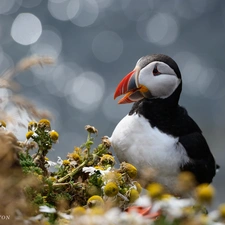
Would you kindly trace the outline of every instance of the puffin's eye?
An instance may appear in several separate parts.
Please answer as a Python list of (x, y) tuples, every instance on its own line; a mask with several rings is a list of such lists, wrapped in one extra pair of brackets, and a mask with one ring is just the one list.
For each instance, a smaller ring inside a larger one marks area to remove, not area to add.
[(158, 70), (156, 66), (153, 71), (153, 75), (156, 76), (161, 74)]

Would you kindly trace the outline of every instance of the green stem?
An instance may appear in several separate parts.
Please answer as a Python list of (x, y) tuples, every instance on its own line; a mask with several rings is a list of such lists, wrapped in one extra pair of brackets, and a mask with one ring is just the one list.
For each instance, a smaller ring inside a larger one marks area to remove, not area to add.
[[(57, 187), (55, 188), (60, 187), (71, 185), (74, 187), (78, 186), (80, 183), (79, 182), (77, 183), (72, 184), (68, 182), (64, 183), (54, 183), (53, 182), (52, 187)], [(45, 188), (48, 188), (50, 186), (48, 185), (44, 185)]]
[[(89, 158), (90, 154), (90, 145), (89, 144), (86, 146), (88, 151), (87, 150), (87, 155)], [(91, 133), (89, 132), (88, 131), (87, 142), (88, 143), (90, 141), (91, 137)]]
[(62, 183), (63, 182), (70, 177), (72, 177), (76, 174), (87, 164), (88, 160), (86, 160), (81, 164), (77, 167), (77, 168), (66, 175), (58, 180), (58, 183)]

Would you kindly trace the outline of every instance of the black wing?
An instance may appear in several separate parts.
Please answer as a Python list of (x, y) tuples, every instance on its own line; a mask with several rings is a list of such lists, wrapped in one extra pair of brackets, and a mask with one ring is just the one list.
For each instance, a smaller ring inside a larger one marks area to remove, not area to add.
[(202, 134), (198, 132), (194, 132), (194, 133), (179, 137), (179, 141), (187, 151), (187, 155), (190, 157), (190, 161), (186, 164), (181, 166), (180, 169), (183, 171), (188, 171), (192, 172), (195, 176), (198, 183), (211, 183), (214, 176), (215, 176), (216, 170), (216, 166), (214, 158), (210, 151), (210, 150), (206, 141)]

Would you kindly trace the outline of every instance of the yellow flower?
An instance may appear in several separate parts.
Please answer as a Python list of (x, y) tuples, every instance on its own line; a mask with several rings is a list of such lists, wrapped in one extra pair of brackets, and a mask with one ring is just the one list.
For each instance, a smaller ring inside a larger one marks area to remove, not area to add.
[(75, 152), (71, 153), (70, 155), (75, 161), (80, 160), (80, 158), (79, 154), (78, 154)]
[(169, 194), (163, 194), (161, 197), (162, 200), (168, 200), (172, 198), (173, 196)]
[(201, 214), (199, 219), (200, 223), (200, 224), (204, 225), (205, 223), (205, 225), (209, 224), (209, 217), (205, 214)]
[(0, 127), (2, 127), (6, 128), (6, 124), (5, 121), (1, 120), (0, 123)]
[(81, 148), (80, 147), (76, 147), (75, 145), (74, 149), (74, 153), (75, 152), (79, 154), (82, 152)]
[(162, 196), (164, 189), (163, 191), (163, 186), (161, 184), (157, 183), (152, 183), (148, 185), (147, 190), (150, 197), (154, 199), (159, 198)]
[(135, 185), (138, 192), (139, 193), (141, 193), (142, 189), (142, 188), (139, 182), (135, 181), (134, 184)]
[(108, 165), (113, 166), (115, 164), (115, 160), (113, 156), (109, 154), (105, 154), (101, 157), (100, 162), (99, 164), (104, 166)]
[(102, 198), (101, 197), (97, 195), (94, 195), (88, 199), (87, 204), (89, 208), (98, 207), (102, 207), (104, 206), (104, 202)]
[(55, 130), (53, 130), (49, 132), (49, 134), (51, 138), (53, 141), (57, 141), (59, 137), (58, 131), (57, 133)]
[(99, 170), (103, 170), (105, 169), (101, 166), (98, 166), (98, 165), (94, 167), (95, 169)]
[(106, 184), (104, 188), (104, 192), (107, 196), (112, 197), (116, 196), (118, 194), (119, 190), (119, 189), (116, 183), (114, 182), (110, 182)]
[(193, 189), (196, 185), (196, 181), (194, 176), (191, 172), (185, 171), (180, 173), (177, 179), (176, 188), (176, 192), (182, 195), (183, 194), (184, 194), (193, 190)]
[(92, 184), (90, 184), (86, 187), (86, 191), (89, 196), (97, 195), (101, 195), (101, 188), (96, 186)]
[(206, 184), (200, 184), (196, 189), (196, 196), (197, 200), (201, 203), (208, 204), (210, 204), (215, 194), (215, 190), (214, 190), (213, 186), (205, 183)]
[(74, 216), (80, 216), (85, 214), (86, 212), (85, 208), (80, 206), (78, 206), (76, 207), (71, 210), (71, 214)]
[(51, 223), (49, 221), (45, 220), (43, 221), (42, 221), (41, 225), (51, 225)]
[(68, 160), (63, 160), (63, 165), (69, 165), (70, 163), (70, 161)]
[(48, 129), (46, 130), (51, 130), (51, 125), (49, 120), (45, 119), (41, 119), (38, 123), (38, 126), (41, 128)]
[(131, 179), (132, 177), (132, 179), (136, 177), (137, 173), (137, 171), (136, 166), (135, 168), (132, 164), (124, 162), (122, 163), (121, 164), (121, 171), (126, 173), (128, 174)]
[(35, 129), (37, 126), (37, 122), (33, 121), (30, 121), (28, 124), (28, 131), (31, 130), (35, 130)]
[(219, 213), (221, 218), (225, 219), (225, 204), (223, 204), (219, 205), (219, 209), (218, 207)]
[(105, 212), (103, 208), (104, 207), (92, 207), (90, 211), (89, 212), (90, 215), (103, 215)]
[(33, 131), (28, 131), (26, 134), (26, 138), (29, 139), (31, 138), (34, 133)]
[(139, 193), (136, 189), (132, 188), (130, 191), (130, 193), (129, 202), (132, 203), (136, 201), (139, 197)]
[(49, 179), (53, 182), (57, 181), (56, 180), (56, 178), (52, 176), (50, 176)]
[(94, 126), (86, 125), (85, 128), (89, 133), (96, 133), (97, 135), (98, 131)]

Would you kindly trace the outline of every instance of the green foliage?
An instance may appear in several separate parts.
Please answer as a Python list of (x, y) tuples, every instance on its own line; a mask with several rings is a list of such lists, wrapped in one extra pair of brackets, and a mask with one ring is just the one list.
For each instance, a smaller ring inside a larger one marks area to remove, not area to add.
[(30, 173), (31, 174), (37, 173), (36, 174), (42, 175), (43, 172), (41, 168), (35, 164), (33, 159), (29, 154), (23, 153), (21, 153), (23, 152), (19, 153), (20, 164), (24, 173), (26, 174)]
[(89, 179), (89, 183), (94, 185), (98, 187), (101, 187), (103, 184), (102, 176), (100, 171), (96, 170), (96, 172), (92, 175), (91, 175)]

